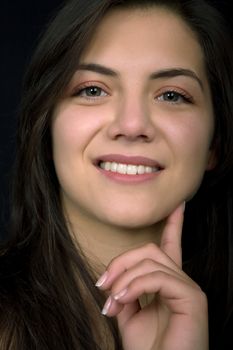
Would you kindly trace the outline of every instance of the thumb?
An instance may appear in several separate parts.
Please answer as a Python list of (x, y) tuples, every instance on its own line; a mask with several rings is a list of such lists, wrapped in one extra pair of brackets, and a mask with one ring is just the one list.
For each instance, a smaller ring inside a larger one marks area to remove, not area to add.
[(163, 233), (162, 234), (161, 240), (160, 247), (176, 264), (180, 267), (182, 267), (182, 255), (181, 242), (183, 222), (185, 205), (185, 202), (180, 205), (168, 216)]

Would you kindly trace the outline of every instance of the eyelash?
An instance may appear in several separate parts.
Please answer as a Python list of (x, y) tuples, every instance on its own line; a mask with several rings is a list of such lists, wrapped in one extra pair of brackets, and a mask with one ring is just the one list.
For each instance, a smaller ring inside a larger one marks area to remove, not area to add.
[[(88, 84), (84, 84), (77, 89), (72, 95), (74, 97), (81, 97), (91, 101), (104, 97), (106, 97), (108, 94), (104, 89), (96, 84), (90, 83), (92, 84), (86, 83)], [(186, 103), (192, 103), (194, 102), (192, 97), (184, 92), (183, 91), (179, 91), (173, 88), (167, 88), (165, 92), (160, 93), (160, 95), (156, 97), (156, 99), (162, 102), (166, 102), (167, 103), (177, 105), (175, 104)], [(81, 92), (82, 93), (86, 91), (87, 93), (87, 89), (92, 89), (90, 88), (99, 90), (106, 95), (102, 96), (90, 96), (84, 95), (86, 96), (81, 96)], [(167, 94), (173, 94), (182, 99), (182, 101), (169, 101), (163, 100), (161, 101), (161, 97), (166, 95)]]

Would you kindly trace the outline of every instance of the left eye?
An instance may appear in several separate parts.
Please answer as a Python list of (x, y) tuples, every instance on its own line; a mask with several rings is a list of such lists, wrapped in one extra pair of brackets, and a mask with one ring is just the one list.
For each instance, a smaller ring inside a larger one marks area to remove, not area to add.
[(100, 97), (107, 96), (107, 93), (101, 88), (97, 86), (90, 86), (88, 87), (87, 87), (80, 89), (76, 95), (78, 96), (85, 97)]
[(183, 102), (189, 103), (191, 102), (191, 98), (190, 97), (175, 91), (167, 91), (158, 97), (158, 100), (161, 101), (176, 103)]

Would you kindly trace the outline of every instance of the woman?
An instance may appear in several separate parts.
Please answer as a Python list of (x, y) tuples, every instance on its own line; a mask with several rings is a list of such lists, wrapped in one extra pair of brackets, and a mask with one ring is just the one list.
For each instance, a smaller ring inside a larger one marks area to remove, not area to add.
[[(203, 1), (78, 1), (69, 1), (50, 25), (35, 54), (25, 80), (18, 136), (18, 150), (13, 200), (11, 236), (1, 249), (1, 349), (154, 349), (208, 350), (208, 300), (211, 350), (217, 342), (223, 345), (224, 330), (232, 309), (232, 221), (230, 177), (232, 169), (233, 91), (230, 41), (220, 16)], [(183, 266), (182, 270), (181, 233), (183, 244)]]

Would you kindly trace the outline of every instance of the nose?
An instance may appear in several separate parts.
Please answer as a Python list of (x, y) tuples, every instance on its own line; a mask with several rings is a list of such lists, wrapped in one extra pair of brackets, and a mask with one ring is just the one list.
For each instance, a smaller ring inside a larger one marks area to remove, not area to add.
[(151, 142), (155, 135), (155, 127), (153, 121), (151, 117), (150, 109), (147, 102), (145, 98), (139, 97), (132, 94), (130, 96), (121, 98), (121, 101), (116, 108), (114, 112), (114, 117), (111, 123), (108, 128), (108, 136), (112, 139), (117, 139), (121, 138), (129, 141), (133, 141), (140, 140), (146, 142)]

